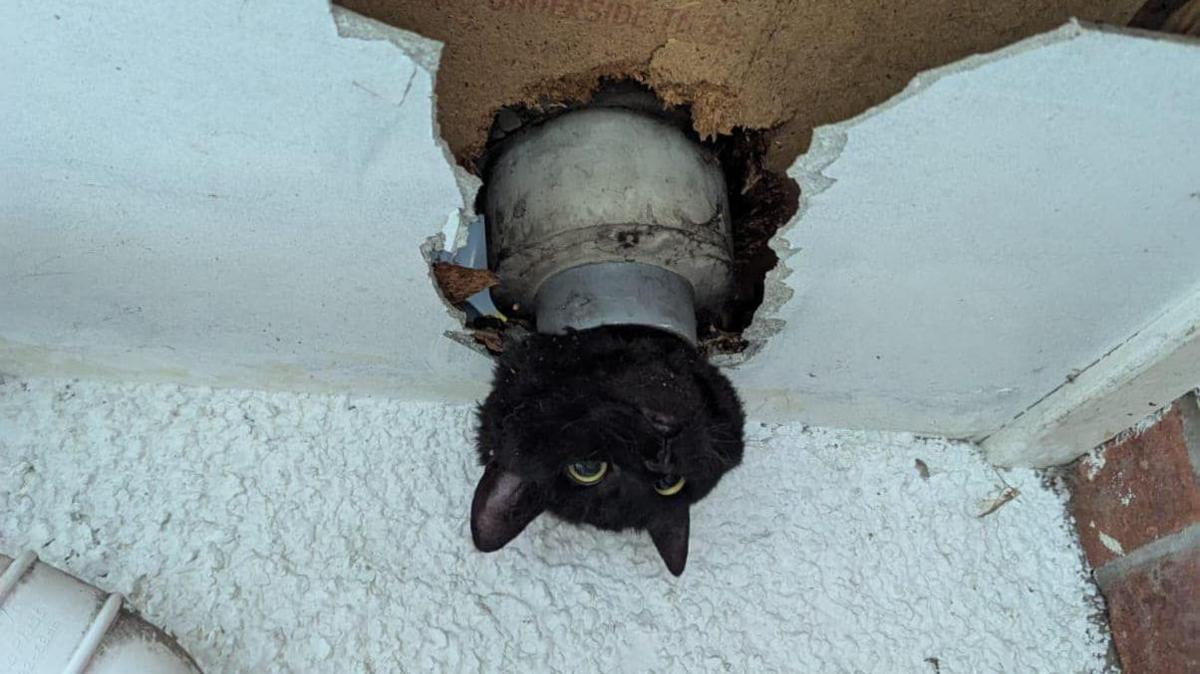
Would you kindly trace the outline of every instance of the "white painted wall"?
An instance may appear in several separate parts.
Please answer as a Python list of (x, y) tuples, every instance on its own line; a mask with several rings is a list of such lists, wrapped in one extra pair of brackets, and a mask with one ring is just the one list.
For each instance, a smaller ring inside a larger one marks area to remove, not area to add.
[[(777, 242), (788, 271), (774, 273), (770, 286), (776, 309), (764, 313), (787, 324), (762, 353), (735, 372), (740, 385), (781, 393), (771, 404), (822, 424), (902, 428), (958, 436), (983, 436), (1001, 427), (1168, 311), (1181, 306), (1190, 316), (1173, 316), (1174, 338), (1182, 339), (1200, 304), (1187, 302), (1200, 286), (1200, 157), (1192, 141), (1200, 136), (1200, 42), (1134, 36), (1070, 26), (921, 76), (896, 98), (858, 118), (816, 130), (812, 149), (791, 170), (803, 189), (802, 211)], [(1027, 432), (1010, 437), (1005, 462), (1072, 459), (1071, 450), (1044, 452), (1034, 445), (1044, 436)], [(1160, 387), (1154, 396), (1166, 402), (1200, 379), (1199, 361), (1175, 392)], [(1131, 359), (1156, 361), (1167, 352), (1153, 350), (1104, 368), (1129, 373)], [(1120, 431), (1127, 409), (1116, 418), (1099, 420)], [(1150, 409), (1140, 395), (1133, 421)]]
[[(385, 39), (341, 38), (325, 0), (225, 0), (198, 4), (12, 0), (0, 9), (0, 333), (0, 372), (163, 381), (299, 390), (379, 392), (413, 398), (471, 400), (485, 391), (488, 360), (442, 336), (459, 325), (434, 294), (419, 247), (432, 233), (454, 232), (474, 185), (455, 176), (434, 128), (432, 90), (437, 44), (339, 12), (345, 32)], [(773, 334), (762, 351), (732, 372), (754, 413), (765, 418), (976, 437), (992, 433), (1180, 302), (1200, 281), (1200, 158), (1188, 140), (1200, 135), (1200, 52), (1194, 44), (1071, 28), (925, 75), (895, 100), (857, 119), (817, 131), (814, 149), (792, 169), (805, 191), (802, 212), (777, 241), (787, 268), (774, 274), (755, 335)], [(1009, 436), (1004, 461), (1020, 463), (1070, 455), (1072, 449), (1023, 452), (1044, 430)]]
[(432, 73), (439, 45), (359, 18), (348, 32), (379, 31), (373, 40), (340, 37), (325, 0), (180, 3), (15, 1), (0, 4), (0, 300), (0, 371), (43, 372), (307, 388), (384, 388), (419, 396), (469, 398), (489, 369), (486, 359), (443, 338), (443, 331), (458, 327), (432, 289), (419, 246), (457, 216), (464, 200), (433, 128)]
[(1152, 322), (1070, 382), (1066, 383), (981, 443), (988, 459), (999, 465), (1054, 465), (1070, 461), (1085, 447), (1096, 447), (1134, 426), (1141, 426), (1171, 404), (1180, 394), (1196, 387), (1200, 365), (1200, 294), (1198, 290)]
[[(745, 463), (693, 510), (691, 554), (683, 577), (670, 577), (646, 535), (598, 533), (542, 518), (502, 551), (487, 556), (472, 549), (468, 523), (470, 496), (481, 470), (474, 461), (469, 407), (350, 397), (32, 380), (0, 387), (0, 553), (34, 548), (43, 559), (110, 591), (121, 591), (148, 620), (169, 630), (207, 672), (739, 672), (934, 672), (933, 657), (943, 673), (1101, 672), (1107, 643), (1092, 618), (1097, 607), (1061, 502), (1031, 469), (996, 472), (966, 445), (894, 435), (751, 424)], [(976, 517), (1005, 486), (1004, 479), (1021, 495), (985, 518)], [(921, 479), (915, 460), (926, 462), (930, 477)]]

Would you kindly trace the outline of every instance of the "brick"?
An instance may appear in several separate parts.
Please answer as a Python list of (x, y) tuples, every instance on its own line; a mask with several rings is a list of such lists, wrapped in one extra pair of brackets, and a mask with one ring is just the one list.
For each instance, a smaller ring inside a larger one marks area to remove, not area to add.
[(1103, 466), (1096, 470), (1096, 464), (1086, 459), (1076, 463), (1072, 478), (1072, 511), (1075, 517), (1082, 546), (1094, 569), (1148, 543), (1200, 521), (1200, 481), (1189, 457), (1185, 420), (1190, 431), (1196, 415), (1187, 405), (1195, 406), (1195, 400), (1190, 396), (1175, 402), (1161, 420), (1140, 435), (1128, 438), (1106, 449), (1103, 454)]
[(1193, 546), (1138, 566), (1108, 581), (1105, 588), (1105, 596), (1108, 604), (1110, 627), (1124, 674), (1194, 674), (1200, 671), (1200, 546)]

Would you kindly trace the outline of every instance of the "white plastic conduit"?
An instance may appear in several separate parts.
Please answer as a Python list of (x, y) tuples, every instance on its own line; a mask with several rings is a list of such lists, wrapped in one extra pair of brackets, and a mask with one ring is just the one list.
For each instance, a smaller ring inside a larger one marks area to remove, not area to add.
[(13, 559), (0, 554), (0, 610), (7, 619), (0, 622), (0, 672), (7, 674), (200, 674), (200, 670), (186, 653), (168, 636), (128, 610), (122, 610), (123, 596), (118, 593), (108, 594), (38, 560), (33, 551), (25, 551)]

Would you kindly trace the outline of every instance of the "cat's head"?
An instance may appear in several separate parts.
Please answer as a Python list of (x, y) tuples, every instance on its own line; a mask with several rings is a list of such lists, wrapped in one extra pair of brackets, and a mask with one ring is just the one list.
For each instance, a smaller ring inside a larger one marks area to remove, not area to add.
[(471, 512), (471, 530), (476, 547), (488, 553), (504, 546), (545, 510), (566, 520), (611, 530), (646, 529), (670, 571), (679, 576), (687, 561), (690, 505), (707, 495), (725, 473), (742, 461), (744, 412), (732, 385), (692, 346), (671, 334), (642, 328), (603, 327), (556, 336), (534, 335), (503, 353), (497, 365), (493, 390), (481, 407), (478, 449), (485, 471), (476, 489)]

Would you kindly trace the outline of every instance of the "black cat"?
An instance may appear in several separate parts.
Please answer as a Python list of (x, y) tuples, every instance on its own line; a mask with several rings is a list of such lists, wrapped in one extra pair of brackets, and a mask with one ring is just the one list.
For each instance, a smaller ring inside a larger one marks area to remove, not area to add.
[(690, 344), (671, 334), (646, 328), (609, 326), (559, 335), (534, 335), (504, 351), (496, 367), (493, 389), (481, 407), (478, 449), (485, 472), (476, 488), (471, 513), (471, 531), (476, 548), (489, 553), (504, 546), (545, 510), (569, 521), (611, 530), (646, 529), (671, 573), (680, 576), (687, 561), (690, 505), (706, 496), (723, 475), (742, 460), (744, 412), (731, 383)]

